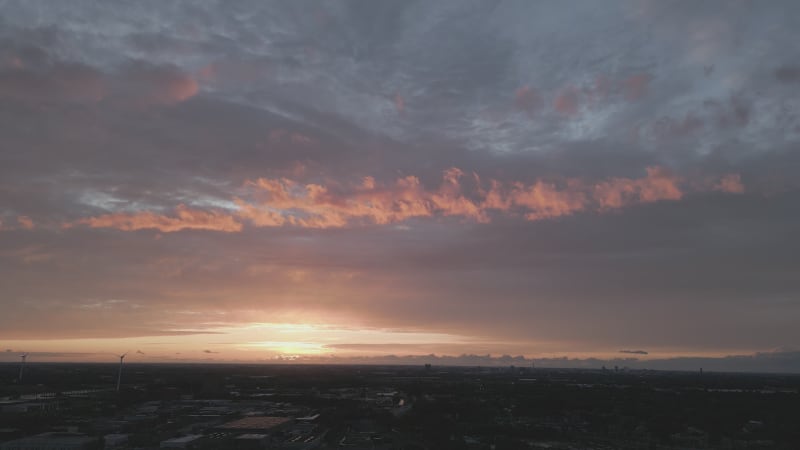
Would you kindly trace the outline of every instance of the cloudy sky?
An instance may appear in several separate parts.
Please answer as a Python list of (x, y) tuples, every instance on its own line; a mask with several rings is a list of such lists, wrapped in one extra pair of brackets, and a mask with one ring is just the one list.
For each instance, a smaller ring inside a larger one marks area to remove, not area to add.
[(800, 341), (800, 94), (800, 3), (793, 1), (407, 1), (69, 1), (2, 0), (0, 12), (0, 344), (9, 356), (24, 351), (84, 360), (136, 349), (139, 360), (253, 360), (315, 356), (508, 354), (539, 358), (719, 356), (789, 351)]

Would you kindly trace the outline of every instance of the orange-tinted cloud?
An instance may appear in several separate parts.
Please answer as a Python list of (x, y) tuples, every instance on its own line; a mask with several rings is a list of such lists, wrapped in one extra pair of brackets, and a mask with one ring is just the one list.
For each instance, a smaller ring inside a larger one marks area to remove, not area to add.
[(574, 88), (570, 87), (559, 93), (554, 100), (553, 107), (560, 113), (566, 115), (575, 115), (578, 111), (578, 93)]
[(739, 176), (732, 174), (701, 183), (685, 183), (682, 178), (661, 167), (649, 167), (644, 177), (636, 178), (617, 177), (591, 183), (577, 178), (534, 181), (530, 183), (489, 180), (485, 182), (476, 174), (468, 178), (458, 167), (444, 170), (439, 186), (433, 189), (425, 187), (416, 176), (404, 176), (388, 184), (380, 183), (372, 177), (365, 177), (358, 184), (327, 186), (315, 183), (303, 184), (287, 178), (261, 178), (246, 182), (244, 187), (250, 191), (244, 198), (235, 198), (236, 211), (229, 213), (196, 210), (180, 205), (173, 217), (149, 212), (107, 214), (75, 222), (98, 228), (103, 227), (123, 230), (156, 229), (163, 232), (173, 232), (188, 229), (200, 229), (231, 232), (241, 230), (244, 222), (256, 227), (340, 228), (352, 226), (393, 224), (416, 218), (458, 217), (480, 223), (490, 222), (493, 216), (500, 214), (520, 217), (533, 221), (557, 218), (587, 211), (608, 211), (638, 204), (681, 199), (688, 192), (719, 190), (735, 193), (743, 192)]
[(131, 66), (125, 68), (114, 93), (118, 100), (135, 105), (147, 106), (152, 105), (173, 105), (187, 100), (198, 94), (199, 86), (196, 80), (191, 76), (173, 68), (148, 66)]
[(282, 210), (287, 216), (286, 223), (303, 227), (321, 228), (342, 227), (353, 221), (380, 224), (395, 223), (415, 217), (427, 217), (435, 215), (468, 217), (480, 221), (485, 219), (484, 213), (476, 202), (462, 195), (460, 182), (463, 172), (454, 168), (445, 172), (443, 182), (439, 189), (431, 191), (425, 189), (418, 178), (409, 176), (398, 179), (390, 186), (379, 186), (373, 177), (368, 177), (349, 191), (341, 194), (331, 192), (328, 187), (317, 184), (301, 185), (287, 179), (258, 179), (247, 184), (257, 188), (256, 196), (265, 196), (258, 208), (242, 208), (243, 217), (259, 217), (258, 212)]
[(714, 185), (714, 190), (723, 192), (732, 193), (743, 193), (745, 189), (741, 181), (741, 178), (739, 174), (727, 174), (720, 178), (718, 182)]
[(137, 103), (144, 103), (150, 105), (170, 105), (179, 103), (189, 99), (197, 94), (199, 90), (199, 85), (193, 78), (180, 72), (151, 70), (132, 74), (133, 80), (137, 85), (131, 94), (136, 97), (132, 100)]
[(284, 225), (287, 219), (278, 212), (270, 210), (259, 208), (240, 199), (236, 199), (235, 202), (239, 208), (238, 214), (241, 218), (246, 219), (256, 226), (261, 227), (272, 227)]
[(537, 220), (568, 215), (584, 210), (587, 206), (586, 194), (582, 190), (579, 182), (575, 180), (569, 180), (564, 188), (560, 189), (553, 183), (538, 181), (531, 185), (525, 185), (521, 183), (515, 183), (510, 195), (512, 203), (526, 210), (525, 217), (529, 220)]
[[(266, 212), (282, 211), (286, 216), (285, 223), (301, 227), (318, 228), (344, 227), (351, 221), (364, 221), (377, 224), (384, 224), (402, 221), (412, 217), (429, 216), (438, 211), (443, 215), (455, 215), (456, 208), (467, 212), (470, 206), (458, 200), (454, 192), (457, 188), (453, 186), (444, 189), (440, 192), (429, 193), (424, 190), (416, 177), (408, 176), (397, 180), (393, 186), (378, 186), (373, 177), (368, 177), (346, 194), (333, 194), (327, 187), (317, 184), (301, 185), (285, 178), (279, 179), (271, 179), (261, 178), (246, 185), (257, 188), (255, 196), (262, 199), (257, 205), (244, 208), (239, 212), (246, 218), (257, 217)], [(273, 214), (269, 214), (270, 220), (275, 221)]]
[(167, 81), (165, 91), (166, 97), (169, 101), (167, 102), (182, 102), (196, 95), (199, 88), (197, 82), (189, 76), (181, 75), (173, 78)]
[[(679, 200), (686, 194), (681, 186), (682, 179), (662, 167), (650, 167), (643, 178), (613, 178), (592, 184), (576, 179), (553, 181), (539, 180), (529, 184), (520, 182), (504, 183), (493, 179), (484, 184), (476, 174), (466, 186), (463, 180), (469, 180), (460, 169), (452, 168), (444, 171), (441, 183), (437, 189), (426, 189), (415, 176), (408, 176), (397, 179), (392, 185), (381, 185), (371, 176), (349, 190), (334, 193), (324, 186), (316, 184), (301, 185), (287, 179), (258, 179), (247, 184), (257, 189), (255, 195), (262, 198), (254, 204), (240, 200), (240, 216), (258, 225), (269, 226), (289, 225), (319, 228), (341, 227), (358, 223), (386, 224), (400, 222), (411, 218), (456, 216), (480, 222), (490, 222), (492, 214), (501, 213), (518, 215), (532, 221), (565, 216), (588, 210), (606, 211), (636, 204), (670, 200)], [(733, 187), (733, 176), (727, 176), (721, 183)]]
[(637, 203), (647, 203), (665, 200), (680, 200), (684, 195), (679, 186), (681, 179), (661, 167), (650, 167), (646, 169), (647, 176), (639, 179), (621, 178), (614, 178), (598, 183), (594, 186), (593, 195), (601, 210), (614, 209)]
[(464, 176), (464, 172), (457, 168), (449, 168), (443, 172), (443, 182), (439, 190), (430, 195), (430, 200), (436, 209), (440, 211), (445, 215), (462, 216), (471, 218), (482, 222), (487, 220), (481, 208), (473, 201), (467, 198), (462, 195), (460, 179)]
[(34, 223), (32, 219), (30, 217), (26, 216), (18, 216), (17, 219), (17, 223), (23, 228), (29, 230), (34, 228)]
[(113, 228), (125, 231), (133, 231), (145, 229), (154, 229), (163, 232), (173, 232), (190, 229), (229, 232), (241, 231), (243, 225), (230, 215), (216, 211), (207, 211), (192, 209), (180, 204), (176, 209), (174, 216), (168, 216), (146, 211), (133, 213), (112, 213), (80, 220), (74, 224), (84, 224), (94, 228)]

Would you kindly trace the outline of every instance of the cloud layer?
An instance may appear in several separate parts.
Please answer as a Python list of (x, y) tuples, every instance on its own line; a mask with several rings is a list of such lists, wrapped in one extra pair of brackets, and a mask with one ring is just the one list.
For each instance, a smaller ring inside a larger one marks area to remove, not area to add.
[[(504, 183), (491, 178), (485, 184), (475, 172), (469, 185), (462, 183), (465, 173), (456, 167), (444, 171), (441, 183), (437, 189), (426, 189), (417, 176), (406, 176), (386, 185), (378, 185), (373, 177), (365, 177), (359, 185), (329, 187), (318, 184), (301, 184), (286, 178), (274, 179), (262, 178), (246, 182), (256, 200), (248, 201), (238, 198), (232, 200), (236, 207), (230, 212), (192, 210), (183, 205), (178, 205), (172, 217), (147, 211), (106, 214), (63, 224), (66, 229), (79, 223), (94, 228), (113, 228), (125, 231), (148, 229), (169, 232), (193, 229), (233, 232), (242, 230), (242, 218), (257, 227), (337, 228), (367, 224), (386, 225), (417, 218), (458, 217), (481, 223), (489, 223), (493, 214), (502, 213), (522, 217), (528, 221), (557, 218), (585, 211), (606, 212), (637, 204), (681, 199), (686, 191), (683, 180), (660, 167), (647, 167), (646, 176), (638, 179), (614, 178), (590, 184), (575, 178), (552, 181), (538, 180), (531, 184), (516, 182)], [(708, 178), (687, 188), (697, 191), (710, 190), (739, 194), (745, 191), (738, 174), (728, 174), (717, 178)], [(18, 220), (28, 229), (33, 227), (32, 221), (22, 215)]]
[[(629, 0), (580, 5), (551, 2), (371, 2), (363, 4), (247, 1), (231, 5), (215, 1), (107, 3), (80, 0), (68, 3), (5, 1), (0, 26), (0, 302), (0, 339), (122, 338), (185, 335), (278, 318), (287, 323), (336, 323), (406, 332), (445, 333), (527, 349), (524, 353), (633, 349), (744, 353), (768, 350), (798, 342), (800, 247), (797, 173), (800, 169), (799, 30), (800, 6), (791, 1), (706, 3)], [(217, 351), (200, 333), (198, 348)]]

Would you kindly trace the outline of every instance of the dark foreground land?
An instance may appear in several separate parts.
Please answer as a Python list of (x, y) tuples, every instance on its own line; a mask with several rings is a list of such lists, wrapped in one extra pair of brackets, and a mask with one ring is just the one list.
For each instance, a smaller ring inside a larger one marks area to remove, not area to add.
[(298, 449), (325, 448), (362, 449), (591, 449), (800, 448), (800, 376), (638, 371), (493, 368), (234, 365), (179, 365), (125, 364), (120, 392), (115, 392), (117, 365), (96, 364), (28, 364), (22, 384), (17, 382), (18, 365), (0, 363), (0, 449), (142, 448), (248, 449), (269, 448)]

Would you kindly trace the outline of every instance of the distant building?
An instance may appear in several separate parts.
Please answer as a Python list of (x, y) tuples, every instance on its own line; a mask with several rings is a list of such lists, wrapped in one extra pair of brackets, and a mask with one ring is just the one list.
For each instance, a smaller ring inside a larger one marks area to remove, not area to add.
[(0, 450), (81, 450), (98, 448), (98, 439), (77, 433), (55, 432), (49, 432), (37, 435), (14, 440), (0, 444)]

